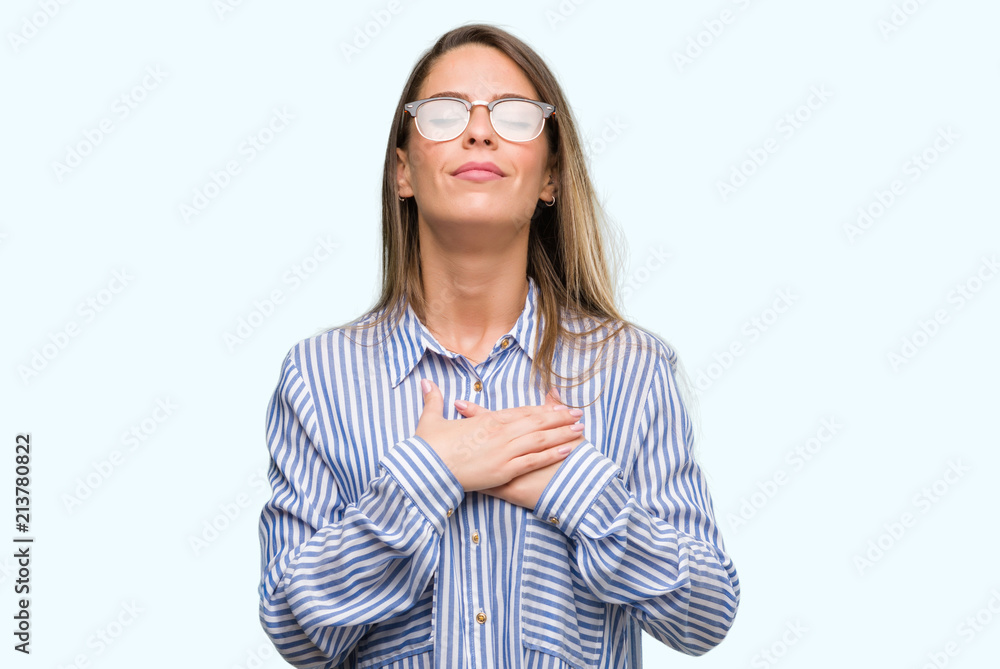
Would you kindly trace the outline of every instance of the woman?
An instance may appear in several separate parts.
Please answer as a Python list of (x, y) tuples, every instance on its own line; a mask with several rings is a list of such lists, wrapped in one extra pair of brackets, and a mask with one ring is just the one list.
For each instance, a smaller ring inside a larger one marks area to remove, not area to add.
[(299, 342), (287, 353), (267, 417), (272, 495), (261, 514), (260, 622), (283, 657), (293, 665), (321, 667), (641, 667), (641, 629), (678, 651), (701, 655), (724, 639), (738, 608), (740, 582), (720, 536), (703, 473), (691, 455), (692, 429), (675, 378), (676, 353), (660, 338), (620, 319), (602, 242), (602, 214), (590, 182), (575, 125), (558, 84), (536, 53), (512, 35), (489, 25), (465, 25), (446, 34), (417, 62), (400, 98), (387, 149), (383, 185), (383, 287), (379, 302), (362, 318)]

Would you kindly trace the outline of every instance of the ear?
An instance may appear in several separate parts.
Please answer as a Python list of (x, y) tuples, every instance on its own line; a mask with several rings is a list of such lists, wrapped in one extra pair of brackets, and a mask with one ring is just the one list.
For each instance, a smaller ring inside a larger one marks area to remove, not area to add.
[(538, 198), (548, 202), (552, 201), (553, 197), (559, 193), (559, 173), (554, 156), (549, 162), (547, 169), (547, 182), (543, 187)]
[(397, 181), (398, 193), (400, 197), (412, 197), (414, 194), (409, 182), (409, 162), (407, 153), (403, 148), (396, 147), (397, 161)]

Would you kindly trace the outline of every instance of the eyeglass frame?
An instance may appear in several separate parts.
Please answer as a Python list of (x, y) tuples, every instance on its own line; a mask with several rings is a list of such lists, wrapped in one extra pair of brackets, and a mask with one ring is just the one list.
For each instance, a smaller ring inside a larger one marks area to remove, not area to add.
[[(481, 105), (487, 107), (491, 126), (498, 136), (508, 141), (519, 143), (531, 141), (540, 136), (545, 126), (545, 121), (556, 114), (556, 107), (550, 104), (535, 100), (511, 97), (499, 98), (490, 102), (483, 100), (468, 101), (462, 98), (443, 96), (417, 100), (404, 104), (403, 112), (410, 114), (414, 120), (414, 124), (419, 134), (430, 141), (450, 141), (462, 135), (468, 127), (473, 107)], [(439, 140), (426, 137), (420, 130), (419, 126), (416, 122), (418, 109), (422, 104), (439, 100), (452, 100), (462, 102), (466, 107), (468, 115), (465, 125), (459, 133), (452, 138)], [(515, 140), (504, 137), (493, 123), (492, 112), (496, 104), (507, 101), (521, 101), (531, 103), (542, 109), (542, 124), (537, 134), (533, 138), (522, 140)]]

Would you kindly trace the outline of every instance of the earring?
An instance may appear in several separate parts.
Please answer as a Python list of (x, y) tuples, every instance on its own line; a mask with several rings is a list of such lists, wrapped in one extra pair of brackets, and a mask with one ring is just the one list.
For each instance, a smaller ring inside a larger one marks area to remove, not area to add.
[(556, 199), (556, 197), (554, 193), (553, 196), (553, 200), (550, 202), (546, 202), (546, 204), (549, 208), (550, 207), (554, 206)]

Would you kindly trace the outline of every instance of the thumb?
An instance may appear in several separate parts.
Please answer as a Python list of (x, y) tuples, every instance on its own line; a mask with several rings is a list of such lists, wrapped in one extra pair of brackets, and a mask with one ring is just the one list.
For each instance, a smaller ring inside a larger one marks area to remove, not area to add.
[(554, 386), (546, 394), (544, 400), (544, 405), (553, 405), (562, 403), (558, 391)]
[(439, 388), (429, 379), (421, 379), (421, 386), (424, 394), (423, 397), (424, 406), (423, 413), (432, 413), (439, 417), (443, 417), (443, 399)]

